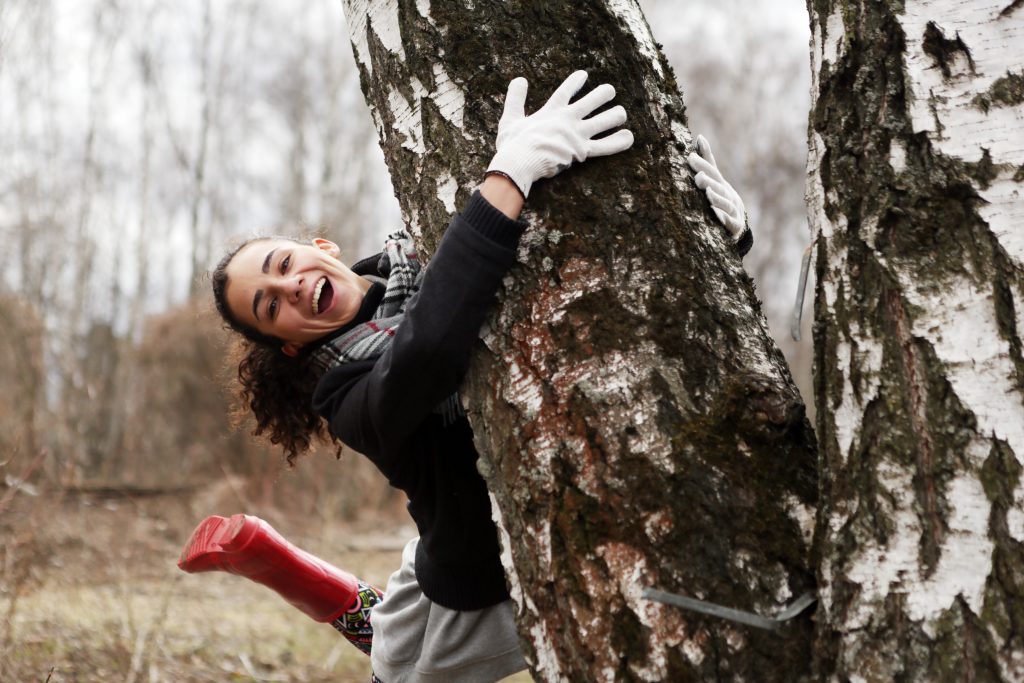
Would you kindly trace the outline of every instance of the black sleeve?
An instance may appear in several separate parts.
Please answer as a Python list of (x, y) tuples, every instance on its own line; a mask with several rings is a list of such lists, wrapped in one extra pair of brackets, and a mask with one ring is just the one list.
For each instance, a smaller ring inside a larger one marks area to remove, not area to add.
[(470, 351), (503, 276), (515, 260), (518, 241), (527, 224), (511, 220), (475, 192), (463, 211), (454, 217), (426, 269), (421, 287), (411, 300), (389, 348), (376, 360), (349, 363), (330, 370), (319, 382), (313, 396), (313, 408), (328, 420), (331, 433), (350, 447), (374, 458), (385, 472), (395, 465), (401, 443), (432, 411), (437, 404), (456, 391), (468, 367)]

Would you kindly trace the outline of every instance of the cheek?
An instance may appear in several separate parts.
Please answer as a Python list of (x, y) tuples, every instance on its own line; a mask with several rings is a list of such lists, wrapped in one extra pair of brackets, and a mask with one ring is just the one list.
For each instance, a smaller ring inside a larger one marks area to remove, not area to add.
[(303, 320), (302, 318), (294, 307), (290, 307), (282, 311), (277, 322), (278, 329), (280, 333), (294, 332), (295, 330), (299, 329)]
[(347, 289), (340, 293), (341, 299), (339, 302), (339, 310), (344, 312), (346, 317), (349, 318), (356, 313), (361, 302), (361, 296), (358, 292)]

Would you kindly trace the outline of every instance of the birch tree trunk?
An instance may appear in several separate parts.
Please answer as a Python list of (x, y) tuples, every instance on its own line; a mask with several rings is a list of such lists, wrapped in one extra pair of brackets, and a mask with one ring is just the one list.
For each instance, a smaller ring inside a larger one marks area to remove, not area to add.
[(817, 243), (816, 396), (823, 463), (819, 632), (816, 648), (824, 674), (836, 680), (1023, 680), (1024, 671), (1024, 416), (1021, 331), (1024, 302), (1024, 5), (1020, 0), (871, 2), (811, 0), (813, 86), (808, 202)]
[(430, 254), (453, 213), (468, 199), (493, 153), (493, 142), (507, 84), (519, 74), (531, 81), (527, 110), (535, 111), (563, 78), (578, 67), (590, 71), (588, 88), (605, 81), (615, 85), (637, 141), (630, 153), (594, 160), (534, 187), (525, 216), (531, 224), (463, 390), (504, 538), (506, 571), (518, 609), (519, 631), (535, 677), (544, 680), (799, 680), (810, 667), (810, 619), (805, 615), (776, 634), (704, 617), (640, 598), (645, 585), (770, 615), (811, 586), (809, 543), (816, 492), (814, 441), (798, 393), (769, 333), (747, 278), (683, 161), (693, 144), (673, 75), (634, 0), (569, 3), (463, 0), (345, 0), (344, 5), (364, 93), (372, 111), (406, 224)]

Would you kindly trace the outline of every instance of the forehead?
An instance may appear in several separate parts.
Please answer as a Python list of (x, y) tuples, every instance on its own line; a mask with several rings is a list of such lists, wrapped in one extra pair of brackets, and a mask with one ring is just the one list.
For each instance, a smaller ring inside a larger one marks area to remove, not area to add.
[(262, 274), (262, 268), (268, 254), (275, 249), (286, 248), (294, 248), (300, 246), (299, 243), (284, 239), (258, 239), (245, 245), (237, 252), (228, 265), (226, 270), (228, 277), (229, 283), (238, 278), (255, 277)]

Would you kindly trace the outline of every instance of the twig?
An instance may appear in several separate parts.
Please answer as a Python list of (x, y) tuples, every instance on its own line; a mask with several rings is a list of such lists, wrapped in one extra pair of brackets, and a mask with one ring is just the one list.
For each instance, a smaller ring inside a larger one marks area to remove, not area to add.
[(194, 485), (187, 485), (156, 487), (149, 487), (126, 485), (87, 485), (66, 486), (62, 489), (67, 493), (77, 495), (88, 495), (100, 498), (152, 498), (166, 496), (177, 496), (190, 493), (198, 488)]
[[(31, 462), (26, 467), (17, 481), (20, 483), (25, 483), (43, 461), (48, 452), (46, 448), (42, 448)], [(3, 513), (15, 494), (20, 489), (16, 486), (10, 488), (0, 500), (0, 513)]]
[(131, 668), (125, 683), (133, 683), (141, 671), (147, 649), (154, 633), (158, 631), (166, 621), (172, 596), (182, 576), (175, 575), (165, 590), (163, 594), (159, 610), (152, 620), (142, 628), (137, 637), (131, 660)]
[(324, 664), (324, 668), (328, 671), (333, 671), (333, 670), (343, 651), (343, 647), (340, 643), (336, 643), (326, 658)]
[(220, 467), (225, 476), (229, 486), (245, 510), (249, 510), (253, 509), (252, 505), (236, 482), (233, 474), (220, 462)]
[(287, 678), (276, 676), (272, 677), (260, 675), (254, 668), (251, 660), (247, 654), (242, 652), (238, 654), (238, 656), (246, 671), (253, 679), (261, 681), (275, 682), (288, 680)]

